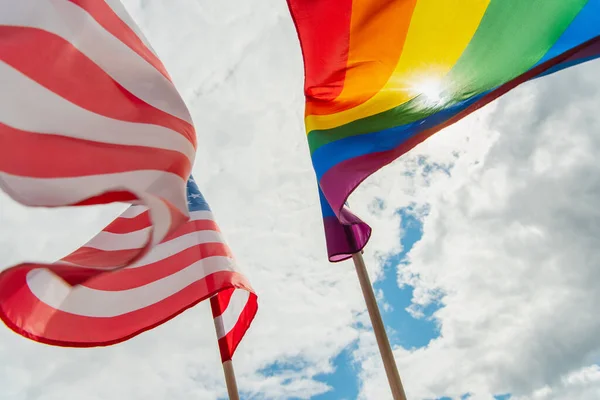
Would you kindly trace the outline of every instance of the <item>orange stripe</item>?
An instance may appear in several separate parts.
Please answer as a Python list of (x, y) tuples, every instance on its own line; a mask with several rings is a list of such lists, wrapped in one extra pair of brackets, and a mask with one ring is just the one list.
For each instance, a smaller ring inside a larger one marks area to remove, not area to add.
[(352, 108), (364, 102), (376, 94), (385, 84), (394, 70), (402, 52), (412, 16), (417, 0), (383, 0), (375, 2), (354, 0), (351, 20), (350, 45), (344, 86), (341, 93), (335, 100), (328, 102), (307, 102), (306, 114), (329, 114)]

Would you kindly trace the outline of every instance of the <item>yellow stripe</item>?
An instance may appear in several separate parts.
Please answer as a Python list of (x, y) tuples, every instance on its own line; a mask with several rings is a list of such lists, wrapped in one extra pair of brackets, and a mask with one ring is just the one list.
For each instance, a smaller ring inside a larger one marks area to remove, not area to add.
[(419, 0), (413, 14), (403, 52), (393, 73), (382, 90), (366, 102), (354, 108), (329, 115), (307, 115), (305, 121), (307, 132), (317, 129), (329, 129), (391, 109), (404, 103), (414, 97), (418, 90), (414, 85), (421, 83), (430, 85), (442, 79), (452, 68), (472, 38), (491, 0)]

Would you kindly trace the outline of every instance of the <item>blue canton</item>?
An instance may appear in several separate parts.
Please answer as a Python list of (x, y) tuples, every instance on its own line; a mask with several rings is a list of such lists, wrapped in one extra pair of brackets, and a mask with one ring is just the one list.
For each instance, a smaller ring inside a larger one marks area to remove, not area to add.
[(188, 208), (190, 212), (197, 211), (210, 211), (210, 207), (204, 198), (196, 184), (196, 182), (191, 175), (187, 183), (187, 192)]

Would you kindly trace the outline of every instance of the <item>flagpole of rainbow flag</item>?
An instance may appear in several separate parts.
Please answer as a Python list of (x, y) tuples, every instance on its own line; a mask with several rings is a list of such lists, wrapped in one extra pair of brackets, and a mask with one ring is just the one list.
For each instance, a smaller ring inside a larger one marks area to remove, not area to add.
[(365, 301), (373, 329), (391, 391), (394, 400), (406, 400), (406, 396), (391, 347), (372, 287), (361, 251), (353, 254), (352, 257)]
[[(368, 273), (361, 250), (352, 254), (352, 258), (365, 302), (382, 361), (386, 375), (392, 394), (393, 400), (406, 400), (406, 396), (402, 382), (385, 328)], [(352, 230), (349, 226), (344, 226), (344, 230), (348, 241), (356, 247), (355, 237)]]

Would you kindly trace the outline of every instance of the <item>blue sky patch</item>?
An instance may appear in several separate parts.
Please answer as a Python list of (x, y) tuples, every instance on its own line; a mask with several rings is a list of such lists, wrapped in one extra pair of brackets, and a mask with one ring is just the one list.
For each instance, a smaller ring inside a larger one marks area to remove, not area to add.
[(383, 317), (392, 345), (400, 345), (408, 349), (424, 347), (433, 339), (439, 336), (439, 332), (435, 323), (428, 318), (440, 307), (432, 305), (422, 310), (426, 317), (419, 319), (413, 318), (405, 309), (410, 305), (413, 294), (413, 289), (410, 285), (399, 289), (397, 282), (397, 272), (398, 266), (408, 263), (406, 257), (416, 242), (422, 238), (422, 224), (412, 207), (397, 210), (401, 217), (401, 226), (403, 233), (401, 240), (403, 251), (391, 258), (384, 264), (384, 278), (374, 284), (375, 290), (383, 290), (385, 302), (393, 308), (387, 311), (380, 305)]
[[(411, 248), (422, 238), (422, 224), (413, 207), (408, 207), (397, 210), (401, 218), (401, 226), (403, 234), (401, 241), (403, 250), (386, 261), (384, 268), (384, 277), (374, 284), (375, 290), (383, 291), (386, 304), (390, 305), (391, 309), (385, 310), (382, 303), (380, 307), (389, 338), (393, 346), (401, 345), (407, 349), (425, 347), (431, 340), (439, 336), (438, 327), (429, 318), (437, 309), (438, 305), (433, 305), (423, 310), (425, 317), (420, 319), (413, 318), (405, 309), (410, 305), (413, 292), (413, 288), (409, 286), (399, 288), (397, 282), (397, 266), (408, 263), (406, 257)], [(357, 367), (353, 363), (353, 358), (352, 354), (357, 347), (355, 342), (342, 351), (334, 360), (335, 371), (330, 374), (320, 374), (315, 378), (331, 386), (333, 390), (312, 398), (316, 400), (348, 400), (357, 398), (359, 391), (357, 372)], [(379, 207), (383, 206), (380, 200)]]
[(356, 350), (357, 346), (356, 341), (344, 349), (333, 361), (336, 370), (330, 374), (321, 374), (316, 376), (315, 379), (325, 382), (334, 389), (321, 395), (312, 397), (312, 400), (355, 400), (358, 396), (359, 390), (357, 374), (358, 374), (358, 365), (355, 364), (352, 353)]

